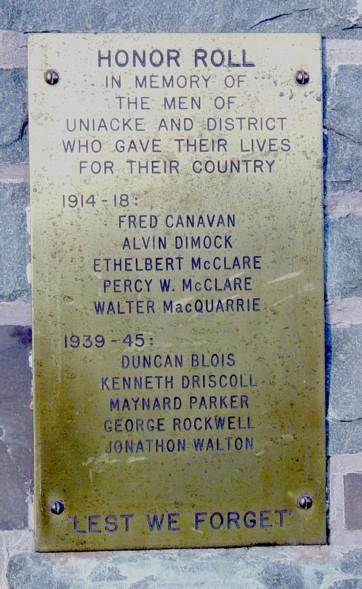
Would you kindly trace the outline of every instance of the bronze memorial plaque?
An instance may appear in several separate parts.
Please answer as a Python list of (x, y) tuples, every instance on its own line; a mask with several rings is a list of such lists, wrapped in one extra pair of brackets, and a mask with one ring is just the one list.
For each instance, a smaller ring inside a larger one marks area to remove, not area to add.
[(39, 551), (88, 550), (132, 548), (237, 546), (263, 544), (312, 544), (325, 542), (325, 468), (322, 213), (321, 42), (317, 34), (39, 34), (30, 36), (29, 67), (32, 253), (34, 342), (36, 546)]

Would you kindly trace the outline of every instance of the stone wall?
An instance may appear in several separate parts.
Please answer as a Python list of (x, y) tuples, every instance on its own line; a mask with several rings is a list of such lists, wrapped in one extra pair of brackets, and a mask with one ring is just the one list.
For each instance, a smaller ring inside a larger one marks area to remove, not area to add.
[[(1, 0), (0, 7), (0, 366), (1, 378), (0, 405), (0, 588), (21, 589), (119, 589), (173, 588), (312, 589), (362, 589), (362, 337), (362, 113), (360, 105), (362, 89), (362, 7), (357, 0), (164, 0), (62, 0)], [(329, 527), (330, 546), (321, 547), (271, 547), (246, 549), (132, 552), (45, 555), (34, 553), (32, 535), (32, 414), (30, 358), (31, 346), (31, 290), (29, 282), (29, 247), (28, 142), (26, 49), (28, 32), (72, 32), (76, 31), (141, 32), (319, 32), (324, 36), (325, 110), (324, 130), (325, 144), (325, 219), (328, 467)]]

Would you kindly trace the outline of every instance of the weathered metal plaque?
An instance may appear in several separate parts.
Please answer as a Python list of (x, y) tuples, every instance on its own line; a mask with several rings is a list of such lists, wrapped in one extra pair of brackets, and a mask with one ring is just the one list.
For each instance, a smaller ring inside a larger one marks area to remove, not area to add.
[(31, 35), (29, 64), (32, 255), (34, 328), (36, 544), (40, 551), (136, 548), (236, 546), (262, 544), (308, 544), (325, 542), (324, 376), (322, 242), (321, 52), (319, 35), (172, 34), (168, 35), (71, 35)]

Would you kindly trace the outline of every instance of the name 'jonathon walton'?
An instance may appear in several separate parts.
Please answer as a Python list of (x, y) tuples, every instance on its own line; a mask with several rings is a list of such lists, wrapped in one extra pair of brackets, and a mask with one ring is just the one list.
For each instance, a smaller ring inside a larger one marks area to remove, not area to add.
[[(160, 49), (156, 48), (146, 49), (122, 49), (113, 50), (98, 50), (97, 57), (98, 67), (117, 67), (121, 68), (140, 67), (150, 67), (157, 68), (162, 67), (175, 68), (179, 68), (183, 66), (182, 61), (183, 56), (179, 49), (172, 48)], [(250, 59), (245, 48), (236, 50), (215, 48), (216, 49), (195, 48), (192, 54), (192, 62), (194, 67), (205, 68), (217, 67), (236, 68), (244, 68), (255, 67), (255, 63)]]

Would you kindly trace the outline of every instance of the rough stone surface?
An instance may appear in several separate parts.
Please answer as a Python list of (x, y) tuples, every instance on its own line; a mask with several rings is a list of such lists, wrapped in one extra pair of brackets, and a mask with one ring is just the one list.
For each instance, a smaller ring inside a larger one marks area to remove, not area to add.
[(26, 35), (24, 34), (12, 31), (6, 31), (0, 30), (0, 68), (25, 68), (27, 64), (27, 42)]
[(90, 575), (90, 579), (95, 582), (114, 581), (124, 581), (128, 578), (122, 574), (118, 567), (109, 563), (105, 562), (101, 562), (95, 566)]
[(362, 165), (362, 114), (359, 105), (359, 98), (362, 92), (362, 65), (340, 65), (337, 70), (335, 84), (330, 89), (326, 126), (328, 131), (328, 180), (335, 189), (361, 190), (362, 186), (362, 176), (360, 172)]
[(362, 577), (354, 563), (357, 551), (342, 555), (327, 547), (289, 547), (283, 548), (272, 547), (267, 548), (212, 550), (181, 550), (68, 554), (36, 554), (24, 551), (10, 552), (6, 575), (9, 589), (219, 589), (223, 587), (227, 589), (328, 589), (332, 587), (359, 588)]
[(361, 273), (362, 261), (362, 219), (352, 217), (348, 217), (343, 219), (331, 221), (326, 228), (326, 250), (325, 254), (326, 268), (326, 287), (328, 299), (356, 296), (362, 296), (362, 277)]
[(340, 580), (333, 583), (327, 588), (330, 589), (362, 589), (362, 579), (356, 578), (352, 578), (350, 579)]
[(31, 372), (29, 366), (29, 353), (31, 342), (31, 331), (29, 327), (12, 326), (0, 328), (0, 380), (1, 384), (0, 407), (0, 462), (1, 484), (0, 519), (0, 529), (9, 529), (23, 528), (27, 526), (28, 507), (26, 501), (27, 493), (30, 489), (32, 474), (32, 415), (29, 407), (31, 400)]
[(83, 581), (75, 579), (75, 576), (64, 579), (56, 574), (53, 568), (51, 559), (46, 556), (38, 554), (19, 554), (10, 559), (7, 572), (7, 578), (10, 589), (18, 589), (22, 588), (31, 589), (85, 589), (85, 585)]
[(0, 243), (1, 256), (0, 259), (0, 301), (11, 301), (19, 298), (26, 299), (30, 296), (30, 287), (28, 283), (26, 272), (26, 267), (30, 260), (29, 245), (29, 238), (27, 231), (26, 208), (28, 204), (28, 189), (26, 184), (8, 184), (0, 183), (0, 216), (1, 220)]
[(343, 558), (341, 562), (341, 570), (345, 573), (351, 574), (362, 578), (362, 550), (355, 550), (346, 554)]
[(306, 589), (306, 587), (300, 567), (290, 564), (269, 564), (263, 571), (262, 579), (264, 579), (265, 587), (268, 589)]
[(362, 419), (362, 397), (361, 393), (362, 371), (362, 325), (355, 325), (348, 328), (335, 328), (331, 329), (330, 347), (328, 369), (329, 367), (329, 414), (333, 419), (346, 420)]
[(36, 0), (2, 0), (0, 14), (1, 28), (22, 31), (57, 31), (61, 32), (88, 31), (138, 31), (159, 32), (166, 31), (197, 32), (216, 31), (220, 32), (239, 31), (270, 32), (319, 32), (330, 37), (361, 37), (361, 32), (358, 20), (357, 0), (306, 0), (302, 3), (298, 0), (247, 0), (239, 3), (234, 0), (211, 0), (207, 3), (202, 0), (133, 0), (109, 0), (105, 2), (99, 0), (89, 3), (68, 0), (60, 4), (57, 0), (45, 0), (40, 3)]
[(350, 454), (362, 452), (362, 420), (358, 419), (349, 421), (339, 421), (330, 418), (328, 421), (328, 455), (339, 454)]
[(27, 106), (26, 75), (24, 70), (20, 69), (0, 69), (0, 161), (5, 162), (21, 162), (26, 160), (28, 156), (28, 121)]

